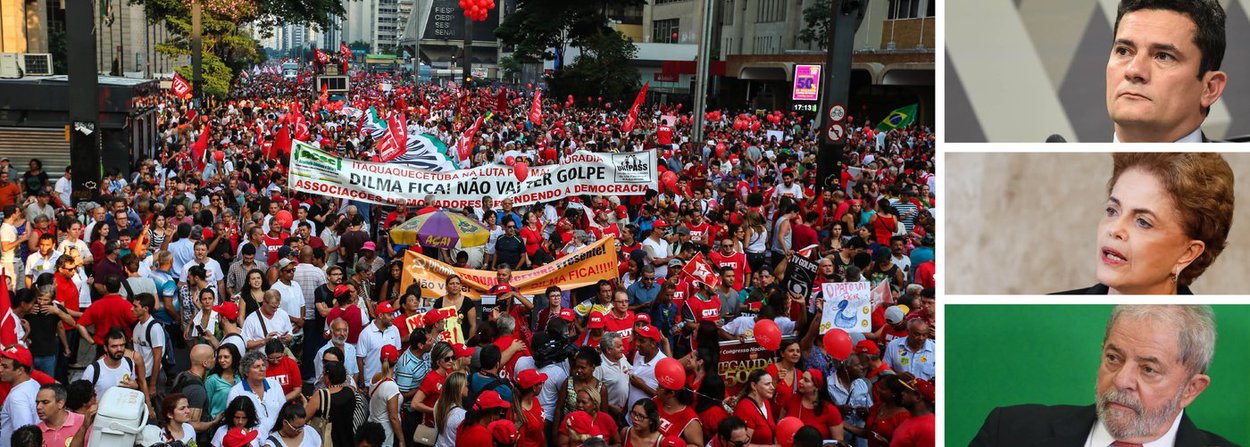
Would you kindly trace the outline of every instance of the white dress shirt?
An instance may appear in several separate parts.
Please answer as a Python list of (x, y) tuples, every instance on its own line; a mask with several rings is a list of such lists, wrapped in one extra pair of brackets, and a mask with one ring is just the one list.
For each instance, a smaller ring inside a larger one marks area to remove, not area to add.
[[(1100, 419), (1094, 426), (1085, 444), (1086, 447), (1110, 447), (1116, 440), (1109, 432)], [(1143, 444), (1143, 447), (1174, 447), (1179, 425), (1183, 415), (1183, 409), (1173, 421), (1169, 430), (1161, 437), (1153, 441)]]

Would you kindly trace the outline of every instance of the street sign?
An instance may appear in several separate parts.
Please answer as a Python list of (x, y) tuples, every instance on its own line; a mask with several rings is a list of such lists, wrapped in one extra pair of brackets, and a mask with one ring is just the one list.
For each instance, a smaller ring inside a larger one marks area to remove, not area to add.
[(841, 142), (845, 134), (845, 131), (843, 125), (839, 123), (832, 123), (829, 127), (827, 132), (827, 136), (831, 143), (837, 143)]
[(839, 123), (843, 121), (845, 117), (846, 113), (845, 108), (842, 104), (837, 104), (830, 108), (829, 115), (830, 121), (833, 123)]

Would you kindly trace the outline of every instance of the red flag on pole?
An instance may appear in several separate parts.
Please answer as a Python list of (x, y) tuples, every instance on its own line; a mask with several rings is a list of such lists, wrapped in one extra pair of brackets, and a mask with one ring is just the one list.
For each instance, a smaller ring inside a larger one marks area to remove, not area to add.
[(314, 50), (316, 62), (323, 65), (329, 62), (329, 57), (327, 53), (318, 48)]
[(7, 281), (6, 277), (13, 273), (0, 268), (0, 349), (6, 348), (18, 344), (17, 331), (18, 320), (16, 315), (12, 312), (10, 296), (7, 285)]
[(205, 168), (206, 161), (208, 138), (211, 128), (210, 124), (205, 126), (197, 140), (192, 146), (192, 157), (197, 169), (202, 170)]
[(287, 124), (283, 124), (277, 132), (275, 137), (275, 141), (271, 146), (270, 152), (266, 154), (268, 159), (277, 159), (280, 157), (284, 158), (289, 156), (292, 146), (292, 141), (289, 128)]
[(299, 102), (292, 103), (291, 113), (288, 118), (292, 128), (293, 128), (293, 138), (302, 141), (308, 141), (309, 137), (309, 126), (307, 121), (302, 114), (299, 108)]
[(640, 90), (622, 127), (622, 133), (628, 133), (632, 131), (637, 121), (638, 110), (644, 100), (649, 85), (649, 81), (643, 85), (645, 86)]
[(381, 142), (379, 142), (377, 154), (374, 159), (379, 162), (388, 162), (402, 155), (406, 152), (407, 137), (406, 124), (406, 119), (402, 113), (394, 113), (387, 121), (387, 130)]
[(540, 89), (536, 89), (535, 91), (533, 103), (529, 115), (529, 120), (536, 125), (541, 125), (542, 121), (541, 96), (542, 94)]
[(188, 82), (175, 71), (171, 87), (171, 90), (177, 95), (184, 98), (192, 93), (192, 89)]
[(457, 143), (458, 155), (458, 159), (461, 161), (468, 160), (471, 155), (476, 134), (483, 120), (483, 116), (479, 116), (473, 125), (468, 129)]
[(340, 53), (343, 57), (346, 60), (350, 59), (352, 55), (350, 48), (344, 43), (340, 43)]
[(508, 103), (505, 90), (501, 89), (497, 94), (495, 110), (496, 114), (503, 115), (507, 112), (507, 107)]
[(705, 260), (702, 253), (697, 253), (691, 261), (685, 265), (681, 271), (682, 274), (689, 276), (695, 280), (710, 285), (714, 285), (719, 284), (718, 275)]

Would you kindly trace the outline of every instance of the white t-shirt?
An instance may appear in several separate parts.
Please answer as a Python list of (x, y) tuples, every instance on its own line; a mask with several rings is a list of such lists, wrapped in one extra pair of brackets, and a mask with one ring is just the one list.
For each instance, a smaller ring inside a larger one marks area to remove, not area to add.
[[(657, 351), (656, 356), (649, 361), (645, 360), (641, 353), (636, 353), (631, 370), (632, 374), (639, 377), (646, 385), (654, 389), (658, 386), (658, 380), (655, 375), (655, 368), (660, 360), (667, 357), (661, 352)], [(653, 397), (635, 386), (631, 385), (628, 401), (631, 405), (639, 400)]]
[(63, 176), (56, 181), (54, 188), (55, 192), (60, 196), (61, 203), (67, 205), (71, 204), (72, 185), (72, 181)]
[[(17, 239), (17, 229), (13, 226), (6, 222), (7, 223), (0, 223), (0, 243), (14, 243)], [(3, 250), (0, 254), (0, 261), (9, 266), (14, 264), (17, 250), (20, 246), (14, 246), (14, 248), (10, 250)], [(12, 276), (16, 276), (16, 272), (14, 272)]]
[(457, 406), (451, 409), (447, 416), (444, 426), (439, 428), (437, 437), (435, 447), (456, 447), (456, 435), (457, 429), (461, 424), (466, 414), (465, 410)]
[[(298, 283), (292, 280), (289, 286), (279, 281), (271, 285), (271, 290), (277, 290), (281, 297), (280, 309), (284, 311), (288, 315), (303, 316), (306, 303), (301, 289)], [(297, 330), (292, 334), (300, 334), (303, 330)]]
[[(310, 425), (306, 425), (302, 428), (304, 433), (300, 444), (295, 447), (319, 447), (323, 444), (320, 436), (314, 428)], [(257, 441), (263, 441), (262, 447), (288, 447), (281, 441), (279, 433), (273, 433), (268, 437), (264, 438), (263, 440), (258, 437)], [(223, 445), (214, 443), (214, 445)]]
[(219, 281), (224, 281), (225, 276), (218, 261), (209, 258), (202, 264), (195, 260), (190, 261), (183, 265), (179, 272), (181, 280), (185, 281), (188, 276), (188, 272), (191, 267), (195, 265), (203, 265), (206, 271), (206, 279), (210, 285), (215, 285)]
[[(654, 240), (649, 237), (642, 241), (642, 248), (651, 254), (652, 259), (666, 258), (670, 256), (669, 251), (669, 244), (665, 239)], [(667, 265), (655, 266), (655, 275), (658, 281), (667, 277)]]
[(356, 345), (357, 357), (363, 359), (362, 377), (368, 380), (381, 371), (380, 355), (383, 344), (390, 344), (397, 349), (401, 349), (401, 339), (398, 329), (393, 324), (383, 331), (378, 329), (377, 324), (367, 324), (360, 333)]
[(95, 369), (100, 368), (99, 379), (95, 381), (94, 388), (97, 396), (102, 396), (107, 389), (117, 386), (121, 381), (131, 379), (135, 376), (134, 362), (125, 356), (119, 363), (118, 368), (109, 368), (103, 359), (99, 359), (87, 365), (83, 371), (82, 379), (90, 381), (95, 375)]
[(36, 396), (40, 388), (39, 383), (31, 378), (12, 388), (0, 411), (0, 445), (8, 446), (13, 432), (17, 429), (27, 425), (37, 424), (40, 420), (36, 411)]
[[(229, 427), (222, 425), (216, 430), (212, 439), (212, 446), (220, 446), (224, 445), (224, 436), (228, 433)], [(261, 447), (260, 443), (264, 440), (258, 437), (248, 444), (250, 447)]]
[(264, 390), (263, 402), (250, 388), (246, 389), (247, 380), (241, 380), (232, 387), (228, 395), (227, 402), (233, 401), (237, 396), (246, 396), (253, 401), (256, 408), (258, 424), (256, 430), (260, 432), (258, 438), (263, 439), (268, 437), (269, 430), (277, 419), (279, 411), (286, 401), (281, 385), (276, 378), (265, 378), (265, 385), (268, 390)]
[(393, 445), (394, 434), (391, 427), (388, 409), (389, 400), (394, 397), (400, 394), (398, 386), (394, 380), (385, 380), (380, 383), (373, 386), (370, 391), (369, 408), (369, 421), (378, 423), (384, 428), (386, 439), (383, 445)]
[[(547, 421), (552, 421), (554, 417), (558, 394), (564, 391), (564, 383), (568, 376), (568, 361), (548, 365), (537, 371), (548, 376), (548, 380), (542, 384), (539, 396), (539, 402), (544, 411), (544, 416)], [(522, 370), (518, 366), (518, 371)]]
[(593, 376), (598, 380), (602, 381), (607, 389), (607, 397), (609, 405), (628, 408), (627, 402), (630, 386), (629, 375), (631, 371), (631, 366), (623, 357), (614, 364), (605, 356), (601, 355), (601, 364), (595, 369)]
[(242, 335), (245, 341), (266, 338), (269, 333), (277, 333), (281, 335), (290, 335), (293, 327), (290, 321), (289, 316), (282, 308), (276, 309), (272, 318), (264, 318), (264, 327), (263, 329), (260, 320), (263, 316), (263, 311), (258, 311), (247, 317), (242, 328)]
[(145, 372), (146, 377), (151, 377), (155, 364), (153, 356), (155, 347), (166, 348), (166, 338), (165, 331), (160, 327), (155, 327), (151, 329), (151, 342), (149, 346), (147, 335), (148, 327), (158, 322), (149, 315), (148, 321), (137, 323), (132, 334), (132, 340), (136, 350), (139, 352), (144, 362), (148, 367)]
[(779, 199), (788, 196), (798, 200), (804, 199), (804, 192), (802, 186), (797, 183), (793, 183), (788, 187), (783, 184), (778, 185), (774, 190), (773, 194), (773, 198)]

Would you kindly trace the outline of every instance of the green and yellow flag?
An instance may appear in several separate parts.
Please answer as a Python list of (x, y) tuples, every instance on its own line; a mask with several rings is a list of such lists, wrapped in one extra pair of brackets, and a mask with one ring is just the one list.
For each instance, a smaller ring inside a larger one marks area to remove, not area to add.
[(918, 104), (913, 104), (908, 106), (902, 107), (894, 110), (884, 119), (880, 122), (876, 128), (879, 131), (885, 131), (902, 128), (910, 125), (914, 123), (917, 112)]

